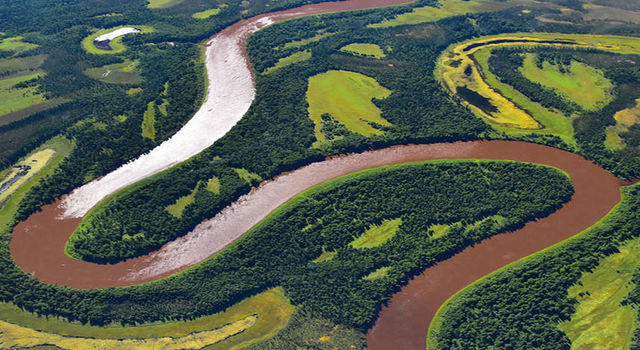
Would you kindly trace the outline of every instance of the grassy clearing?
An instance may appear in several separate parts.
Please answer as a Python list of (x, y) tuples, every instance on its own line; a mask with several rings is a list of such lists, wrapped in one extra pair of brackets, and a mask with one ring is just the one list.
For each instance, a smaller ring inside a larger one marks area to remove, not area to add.
[(531, 101), (528, 97), (509, 85), (502, 83), (499, 78), (490, 71), (488, 62), (491, 49), (487, 48), (476, 52), (474, 56), (479, 66), (488, 85), (500, 94), (512, 102), (516, 108), (520, 108), (542, 124), (543, 128), (536, 130), (526, 130), (506, 127), (501, 125), (493, 126), (498, 130), (513, 134), (548, 134), (560, 137), (563, 141), (569, 145), (575, 146), (576, 142), (573, 136), (574, 132), (572, 121), (563, 114), (557, 111), (547, 109), (539, 103)]
[[(189, 321), (179, 322), (168, 322), (129, 327), (114, 326), (100, 327), (90, 326), (67, 322), (61, 319), (40, 317), (21, 310), (11, 304), (0, 303), (0, 312), (5, 322), (0, 322), (0, 338), (3, 345), (14, 345), (21, 347), (49, 344), (54, 344), (61, 347), (77, 349), (92, 348), (116, 348), (120, 349), (133, 348), (158, 348), (168, 345), (172, 348), (200, 348), (209, 345), (208, 349), (236, 349), (271, 337), (286, 325), (294, 310), (281, 288), (274, 288), (244, 300), (232, 306), (223, 312)], [(144, 340), (140, 338), (152, 338)]]
[(206, 19), (210, 17), (218, 14), (221, 10), (220, 8), (212, 8), (214, 9), (210, 9), (203, 11), (194, 13), (192, 16), (193, 18), (200, 19)]
[(443, 224), (435, 224), (428, 228), (432, 231), (431, 239), (435, 239), (441, 237), (446, 236), (453, 225)]
[(132, 95), (138, 93), (142, 91), (142, 88), (136, 87), (138, 88), (131, 88), (126, 91), (126, 92), (128, 95)]
[(180, 218), (186, 206), (194, 202), (197, 189), (193, 189), (188, 195), (178, 198), (174, 204), (170, 205), (165, 208), (169, 213), (175, 217)]
[(154, 140), (155, 138), (155, 103), (156, 102), (152, 101), (148, 103), (147, 108), (143, 114), (142, 131), (142, 136)]
[(16, 88), (15, 85), (39, 78), (42, 73), (37, 72), (29, 74), (3, 79), (0, 80), (0, 102), (0, 116), (18, 111), (26, 108), (46, 101), (45, 97), (37, 91), (38, 87), (37, 85)]
[(587, 111), (593, 111), (602, 108), (613, 99), (612, 91), (613, 85), (604, 75), (602, 71), (577, 61), (572, 61), (566, 72), (561, 72), (558, 65), (554, 65), (545, 61), (541, 70), (535, 63), (536, 59), (536, 54), (526, 54), (524, 62), (520, 70), (525, 77), (530, 80), (553, 90), (564, 98), (577, 104)]
[(353, 248), (360, 249), (378, 247), (386, 242), (394, 236), (402, 223), (402, 218), (384, 221), (379, 225), (373, 225), (363, 234), (348, 244)]
[(382, 267), (378, 269), (363, 277), (362, 279), (367, 280), (374, 280), (382, 278), (387, 276), (391, 268), (391, 267), (386, 266), (388, 267)]
[(19, 36), (15, 36), (17, 37), (12, 37), (0, 39), (0, 50), (5, 51), (11, 51), (16, 53), (16, 54), (24, 52), (38, 47), (38, 45), (22, 41), (23, 37)]
[(260, 182), (263, 180), (262, 177), (257, 174), (249, 172), (248, 170), (240, 168), (234, 168), (233, 170), (237, 173), (239, 177), (241, 177), (246, 183), (251, 184), (255, 181)]
[(8, 74), (25, 71), (34, 71), (43, 64), (48, 55), (44, 54), (40, 54), (42, 55), (37, 55), (25, 57), (10, 58), (4, 59), (0, 59), (0, 75), (6, 76)]
[(335, 256), (338, 253), (334, 251), (326, 251), (323, 246), (323, 251), (321, 255), (317, 258), (312, 261), (312, 262), (316, 263), (320, 263), (332, 260)]
[(346, 71), (331, 70), (314, 76), (309, 79), (308, 89), (306, 94), (309, 105), (309, 115), (315, 125), (316, 146), (327, 141), (327, 137), (322, 131), (322, 115), (327, 113), (349, 130), (366, 136), (383, 134), (381, 130), (373, 127), (370, 122), (389, 127), (390, 123), (381, 117), (381, 112), (372, 101), (373, 98), (383, 99), (390, 95), (391, 91), (379, 85), (375, 79), (358, 73)]
[(319, 41), (336, 33), (326, 32), (318, 32), (318, 34), (312, 37), (300, 40), (288, 42), (284, 44), (283, 48), (285, 49), (296, 48), (302, 47), (311, 43)]
[(485, 11), (495, 11), (509, 7), (530, 4), (532, 1), (521, 0), (511, 1), (473, 0), (474, 1), (464, 0), (441, 0), (438, 7), (428, 6), (415, 8), (412, 12), (402, 14), (392, 19), (370, 25), (368, 27), (379, 28), (385, 28), (403, 25), (409, 25), (437, 21), (447, 17)]
[(90, 68), (84, 71), (85, 74), (94, 79), (102, 81), (106, 83), (123, 84), (135, 84), (139, 83), (143, 80), (135, 70), (138, 61), (124, 60), (124, 62), (102, 66), (103, 67)]
[(147, 7), (153, 9), (166, 8), (174, 6), (180, 3), (185, 0), (147, 0), (148, 2)]
[(296, 52), (288, 56), (279, 59), (274, 66), (270, 67), (262, 73), (267, 74), (279, 69), (290, 65), (308, 60), (312, 57), (311, 51), (307, 50)]
[(207, 181), (207, 187), (206, 185), (207, 190), (211, 192), (216, 194), (220, 194), (221, 185), (219, 179), (216, 177), (214, 177)]
[(93, 41), (94, 43), (95, 38), (101, 35), (106, 34), (115, 30), (126, 27), (132, 27), (140, 30), (140, 33), (133, 33), (131, 34), (149, 33), (155, 31), (152, 27), (141, 25), (122, 25), (120, 26), (98, 30), (89, 36), (83, 39), (81, 43), (82, 47), (88, 52), (94, 54), (115, 54), (123, 52), (126, 48), (121, 41), (124, 36), (117, 37), (109, 43), (112, 50), (102, 50), (94, 46)]
[(345, 52), (358, 55), (373, 57), (378, 59), (386, 57), (386, 55), (380, 46), (375, 44), (367, 43), (353, 43), (340, 48), (340, 52)]
[(636, 99), (637, 104), (635, 107), (622, 110), (613, 115), (616, 121), (616, 125), (607, 127), (606, 132), (605, 147), (611, 150), (618, 150), (625, 147), (624, 141), (619, 134), (629, 131), (629, 127), (640, 122), (640, 99)]
[[(453, 45), (444, 52), (439, 59), (435, 75), (450, 93), (457, 94), (460, 87), (466, 87), (486, 100), (495, 110), (490, 112), (463, 100), (475, 113), (493, 125), (499, 131), (514, 134), (525, 134), (536, 133), (557, 135), (570, 145), (575, 144), (570, 120), (555, 111), (551, 111), (532, 101), (511, 87), (501, 83), (488, 69), (488, 59), (491, 49), (500, 46), (520, 46), (524, 47), (543, 46), (547, 47), (592, 48), (620, 54), (629, 54), (640, 53), (640, 40), (636, 38), (607, 35), (595, 35), (548, 33), (513, 33), (473, 39)], [(551, 44), (542, 42), (548, 40), (560, 40), (573, 42), (569, 44)], [(492, 43), (501, 39), (510, 40), (526, 40), (531, 42)], [(463, 50), (473, 43), (477, 46)]]
[[(39, 152), (46, 149), (51, 149), (55, 150), (55, 154), (40, 171), (36, 173), (19, 187), (13, 191), (11, 196), (0, 208), (0, 234), (7, 234), (19, 204), (29, 190), (39, 182), (44, 177), (52, 173), (66, 156), (70, 154), (73, 148), (73, 144), (62, 136), (58, 136), (41, 145), (41, 146), (23, 159), (19, 163)], [(8, 174), (11, 169), (7, 169), (2, 172)], [(0, 312), (0, 315), (4, 316), (4, 312)]]
[[(15, 178), (18, 179), (5, 189), (7, 190), (0, 192), (0, 207), (5, 200), (6, 200), (21, 186), (36, 174), (42, 170), (55, 155), (56, 151), (53, 149), (44, 149), (30, 155), (25, 159), (15, 165), (3, 179), (0, 179), (0, 187), (7, 184)], [(28, 166), (29, 168), (25, 175), (18, 175), (21, 173), (21, 169), (16, 167), (25, 167)]]
[(637, 311), (630, 305), (621, 305), (622, 302), (633, 288), (632, 278), (635, 272), (640, 265), (640, 257), (637, 253), (640, 249), (640, 239), (634, 239), (622, 246), (619, 253), (611, 255), (601, 260), (599, 265), (592, 272), (584, 273), (579, 282), (568, 290), (569, 298), (576, 298), (578, 302), (576, 309), (570, 320), (561, 323), (557, 326), (572, 340), (571, 349), (629, 349), (632, 342), (633, 333), (636, 328)]

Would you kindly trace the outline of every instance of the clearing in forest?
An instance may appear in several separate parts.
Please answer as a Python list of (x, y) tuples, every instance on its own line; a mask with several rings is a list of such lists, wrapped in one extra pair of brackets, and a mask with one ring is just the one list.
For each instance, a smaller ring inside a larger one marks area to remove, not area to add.
[(571, 349), (629, 349), (636, 328), (637, 312), (632, 305), (622, 303), (634, 286), (632, 279), (640, 264), (640, 257), (637, 253), (640, 248), (640, 239), (633, 239), (619, 248), (620, 252), (606, 257), (600, 261), (599, 265), (591, 272), (584, 273), (577, 284), (569, 288), (568, 292), (570, 298), (576, 298), (578, 302), (575, 311), (570, 320), (560, 323), (558, 327), (571, 339), (572, 343)]
[(602, 71), (586, 64), (573, 60), (569, 66), (561, 67), (560, 64), (553, 64), (545, 60), (542, 64), (542, 70), (536, 63), (536, 55), (530, 53), (525, 55), (523, 66), (519, 69), (525, 77), (531, 81), (538, 83), (548, 88), (553, 90), (564, 98), (577, 104), (585, 110), (590, 111), (599, 109), (610, 102), (613, 98), (612, 91), (613, 85), (604, 75)]
[(85, 74), (92, 78), (103, 82), (117, 84), (133, 84), (140, 83), (142, 80), (138, 73), (134, 70), (138, 62), (129, 60), (125, 60), (121, 63), (110, 64), (101, 67), (91, 68), (84, 71)]
[(348, 244), (353, 248), (360, 249), (378, 247), (394, 237), (402, 222), (402, 218), (384, 221), (379, 225), (373, 225), (363, 234)]
[(339, 70), (331, 70), (314, 76), (309, 79), (308, 89), (306, 94), (309, 105), (309, 114), (315, 125), (315, 134), (317, 141), (314, 146), (329, 140), (323, 129), (326, 123), (322, 116), (327, 114), (349, 130), (356, 133), (366, 136), (383, 134), (381, 130), (372, 125), (376, 124), (384, 126), (391, 125), (388, 121), (382, 118), (380, 109), (373, 103), (372, 98), (383, 99), (390, 95), (391, 91), (383, 87), (373, 78), (354, 72)]
[(571, 119), (556, 111), (546, 108), (530, 99), (512, 87), (501, 82), (488, 68), (488, 60), (492, 49), (504, 46), (519, 47), (584, 48), (600, 50), (618, 54), (640, 54), (640, 42), (637, 38), (607, 35), (594, 35), (547, 33), (513, 33), (473, 39), (453, 45), (440, 56), (435, 74), (447, 90), (458, 97), (476, 114), (493, 125), (497, 130), (512, 134), (549, 134), (559, 136), (569, 145), (575, 144)]
[(288, 56), (281, 58), (277, 61), (275, 65), (265, 70), (264, 73), (267, 74), (279, 69), (290, 65), (308, 60), (312, 57), (311, 51), (307, 50), (299, 51), (292, 54)]
[(0, 80), (0, 104), (0, 116), (21, 110), (34, 105), (45, 102), (46, 98), (38, 90), (37, 79), (41, 76), (41, 72), (37, 72), (1, 79)]
[(183, 1), (184, 0), (147, 0), (148, 2), (147, 7), (153, 9), (167, 8), (170, 7), (174, 6)]
[(616, 121), (616, 125), (610, 126), (607, 127), (606, 132), (605, 146), (611, 150), (618, 150), (625, 147), (625, 143), (621, 136), (621, 134), (629, 131), (629, 127), (636, 124), (640, 124), (640, 99), (636, 99), (636, 106), (619, 111), (613, 116)]
[(352, 43), (341, 48), (340, 51), (349, 53), (357, 55), (368, 56), (373, 57), (378, 59), (386, 57), (386, 55), (380, 46), (375, 44), (367, 43)]
[(413, 11), (396, 16), (395, 18), (371, 25), (368, 27), (377, 28), (384, 28), (402, 25), (409, 25), (437, 21), (444, 18), (469, 13), (495, 11), (514, 6), (520, 6), (530, 4), (534, 1), (520, 0), (507, 1), (479, 0), (441, 0), (437, 6), (426, 6), (413, 9)]
[(24, 52), (32, 49), (38, 47), (38, 45), (22, 41), (24, 37), (18, 36), (14, 37), (0, 38), (0, 50), (5, 51), (11, 51), (16, 54)]

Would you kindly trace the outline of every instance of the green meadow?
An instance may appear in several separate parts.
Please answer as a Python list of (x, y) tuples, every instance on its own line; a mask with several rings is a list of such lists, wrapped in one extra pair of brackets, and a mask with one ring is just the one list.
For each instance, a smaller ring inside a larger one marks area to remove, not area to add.
[(221, 10), (220, 8), (212, 8), (214, 9), (210, 9), (199, 12), (194, 13), (192, 16), (193, 18), (200, 19), (206, 19), (210, 17), (218, 14)]
[(5, 51), (11, 51), (15, 53), (21, 53), (38, 47), (38, 45), (22, 41), (23, 37), (19, 36), (14, 37), (4, 38), (0, 39), (0, 50)]
[(142, 136), (154, 140), (155, 138), (155, 103), (156, 102), (152, 101), (148, 103), (147, 108), (143, 114), (142, 131)]
[(307, 94), (307, 100), (309, 104), (309, 115), (315, 124), (316, 145), (327, 141), (326, 137), (322, 132), (323, 121), (321, 116), (326, 113), (330, 115), (349, 130), (366, 136), (383, 134), (382, 131), (373, 127), (370, 122), (389, 127), (389, 122), (382, 118), (380, 109), (372, 102), (373, 98), (382, 99), (390, 95), (391, 91), (383, 87), (373, 78), (354, 72), (339, 70), (331, 70), (309, 78)]
[(373, 225), (363, 234), (354, 240), (349, 244), (352, 248), (359, 249), (378, 247), (394, 237), (402, 222), (402, 218), (384, 221), (379, 225)]
[(524, 62), (520, 70), (525, 77), (530, 80), (553, 90), (564, 98), (577, 104), (587, 111), (591, 111), (599, 109), (610, 102), (613, 98), (612, 92), (613, 88), (613, 84), (605, 77), (602, 71), (575, 60), (567, 67), (565, 72), (561, 72), (559, 65), (543, 62), (543, 68), (541, 69), (535, 64), (536, 58), (535, 54), (526, 54)]
[(299, 51), (292, 54), (288, 56), (281, 58), (277, 61), (275, 65), (265, 70), (264, 73), (267, 74), (284, 67), (297, 63), (308, 60), (312, 57), (311, 51), (307, 50)]
[(12, 77), (0, 80), (0, 101), (3, 101), (0, 105), (0, 116), (21, 110), (33, 105), (35, 105), (46, 101), (45, 97), (39, 93), (37, 83), (27, 87), (16, 87), (16, 85), (27, 82), (40, 77), (42, 73), (37, 72), (30, 74)]
[(143, 80), (135, 70), (138, 61), (123, 60), (125, 61), (121, 63), (117, 63), (94, 68), (90, 68), (84, 71), (85, 74), (94, 79), (108, 83), (121, 84), (135, 84), (139, 83)]
[(600, 261), (599, 265), (591, 272), (584, 273), (579, 282), (568, 290), (569, 298), (576, 298), (578, 303), (570, 320), (560, 323), (558, 327), (572, 340), (571, 350), (593, 349), (629, 349), (632, 341), (634, 331), (637, 327), (637, 310), (630, 305), (622, 303), (634, 286), (632, 279), (634, 274), (640, 266), (640, 239), (636, 238), (621, 246), (618, 253), (608, 256)]
[(352, 43), (341, 48), (340, 51), (357, 55), (370, 56), (378, 59), (386, 57), (386, 55), (382, 49), (378, 45), (369, 43)]

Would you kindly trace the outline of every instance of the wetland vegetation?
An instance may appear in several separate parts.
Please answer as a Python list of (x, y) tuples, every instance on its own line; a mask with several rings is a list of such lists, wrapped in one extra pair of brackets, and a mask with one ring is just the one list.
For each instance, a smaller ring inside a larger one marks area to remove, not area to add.
[[(0, 294), (4, 332), (12, 333), (16, 347), (55, 343), (70, 347), (68, 336), (112, 338), (115, 333), (147, 338), (180, 337), (245, 321), (246, 330), (212, 347), (226, 348), (249, 340), (254, 348), (365, 347), (364, 332), (373, 324), (381, 304), (413, 275), (473, 243), (553, 211), (571, 195), (567, 177), (553, 169), (525, 164), (476, 162), (417, 164), (374, 170), (336, 181), (298, 197), (225, 251), (182, 274), (141, 286), (100, 290), (75, 290), (43, 284), (16, 268), (9, 255), (10, 228), (42, 205), (88, 181), (103, 175), (168, 139), (194, 114), (205, 91), (202, 49), (197, 45), (223, 27), (245, 16), (308, 3), (296, 0), (252, 1), (121, 1), (73, 0), (52, 8), (44, 0), (29, 0), (10, 6), (0, 3), (0, 91), (0, 107), (0, 164), (3, 169), (50, 148), (57, 151), (43, 169), (17, 188), (0, 209)], [(196, 157), (126, 190), (91, 211), (69, 243), (70, 255), (102, 264), (142, 255), (190, 231), (265, 179), (328, 156), (397, 144), (494, 138), (524, 140), (576, 151), (623, 178), (640, 177), (640, 138), (637, 108), (640, 88), (638, 28), (635, 24), (589, 21), (580, 1), (441, 1), (420, 1), (406, 6), (302, 18), (267, 27), (249, 38), (247, 50), (255, 75), (257, 97), (247, 114), (229, 134)], [(638, 278), (634, 260), (636, 223), (629, 220), (636, 212), (637, 188), (626, 189), (623, 203), (604, 221), (575, 239), (510, 267), (467, 289), (442, 311), (430, 345), (446, 348), (519, 344), (526, 347), (579, 347), (604, 338), (616, 344), (635, 344), (640, 337), (634, 323), (607, 322), (611, 319), (635, 320)], [(263, 317), (259, 304), (201, 329), (193, 324), (223, 310), (227, 313), (260, 297), (278, 295), (276, 322)], [(98, 50), (92, 38), (131, 23), (144, 31), (110, 41), (112, 50)], [(496, 43), (470, 48), (470, 44), (492, 39), (563, 40), (580, 44)], [(448, 70), (455, 73), (449, 79), (459, 100), (452, 100), (437, 78)], [(613, 294), (603, 287), (604, 276), (626, 286)], [(92, 327), (69, 321), (102, 325), (117, 322), (145, 327)], [(487, 317), (488, 307), (474, 308), (475, 303), (501, 308)], [(39, 339), (34, 343), (19, 342), (28, 333)], [(154, 333), (149, 321), (166, 322)], [(459, 57), (437, 58), (452, 49)], [(597, 327), (594, 338), (582, 334)], [(582, 317), (591, 309), (598, 317)], [(47, 320), (33, 314), (61, 317)], [(558, 6), (583, 10), (577, 14)], [(526, 309), (534, 313), (516, 319)], [(51, 334), (34, 334), (28, 327)], [(508, 324), (508, 332), (494, 332)]]

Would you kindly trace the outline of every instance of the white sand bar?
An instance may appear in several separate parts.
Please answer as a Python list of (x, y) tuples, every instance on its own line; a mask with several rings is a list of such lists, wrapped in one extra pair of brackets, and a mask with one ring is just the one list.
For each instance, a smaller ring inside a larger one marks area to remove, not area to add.
[(103, 34), (95, 38), (94, 41), (110, 41), (116, 38), (127, 34), (140, 32), (141, 30), (131, 27), (123, 27), (110, 32), (105, 34)]

